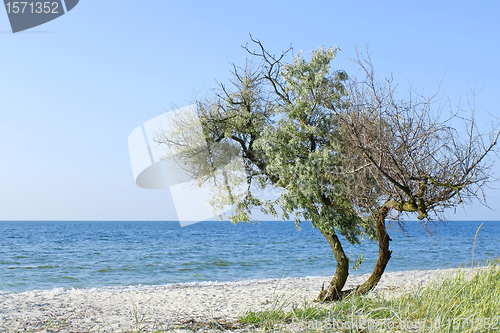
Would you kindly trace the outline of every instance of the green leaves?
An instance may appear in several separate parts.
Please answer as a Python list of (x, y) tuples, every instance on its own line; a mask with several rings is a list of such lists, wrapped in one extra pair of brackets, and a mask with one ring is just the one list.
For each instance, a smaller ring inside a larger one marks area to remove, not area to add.
[[(235, 204), (230, 218), (233, 222), (250, 221), (252, 209), (257, 207), (278, 218), (278, 210), (284, 220), (294, 215), (298, 224), (302, 220), (312, 221), (313, 225), (331, 234), (339, 232), (351, 243), (358, 243), (365, 233), (372, 231), (366, 209), (355, 202), (352, 185), (361, 178), (354, 174), (345, 174), (343, 164), (346, 158), (341, 144), (342, 140), (339, 122), (332, 107), (345, 107), (347, 92), (345, 85), (348, 78), (346, 72), (333, 70), (331, 65), (339, 49), (321, 47), (311, 53), (311, 57), (307, 61), (299, 52), (292, 63), (284, 63), (283, 56), (275, 58), (262, 48), (262, 53), (250, 53), (263, 61), (258, 66), (249, 62), (242, 68), (234, 66), (232, 87), (221, 85), (213, 99), (197, 102), (198, 115), (208, 148), (204, 154), (186, 154), (185, 162), (200, 179), (214, 178), (216, 171), (220, 174), (220, 168), (234, 159), (235, 153), (225, 154), (224, 149), (237, 150), (241, 153), (249, 190), (245, 195), (235, 197), (230, 189), (242, 179), (232, 175), (231, 170), (224, 170), (221, 184), (213, 190), (211, 204), (220, 210), (225, 204)], [(279, 189), (279, 196), (267, 197), (259, 195), (270, 188)], [(209, 164), (199, 161), (208, 158)]]
[(293, 213), (300, 218), (312, 221), (314, 225), (329, 233), (336, 233), (336, 229), (352, 243), (358, 243), (360, 235), (364, 234), (366, 221), (358, 215), (344, 184), (346, 180), (339, 167), (341, 160), (338, 154), (338, 133), (335, 129), (335, 120), (324, 105), (323, 101), (327, 98), (336, 105), (345, 93), (345, 89), (342, 82), (348, 78), (344, 72), (334, 72), (329, 65), (339, 50), (335, 48), (326, 49), (320, 48), (312, 53), (311, 61), (307, 61), (298, 54), (295, 58), (293, 64), (285, 64), (281, 73), (285, 89), (291, 98), (275, 107), (275, 114), (279, 120), (264, 127), (262, 132), (255, 144), (255, 148), (261, 150), (266, 160), (266, 171), (280, 179), (275, 185), (281, 188), (279, 203), (281, 209), (289, 214)]

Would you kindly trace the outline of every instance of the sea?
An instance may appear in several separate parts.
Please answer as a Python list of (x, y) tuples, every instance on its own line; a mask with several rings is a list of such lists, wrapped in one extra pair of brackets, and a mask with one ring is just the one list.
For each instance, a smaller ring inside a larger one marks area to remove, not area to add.
[[(317, 229), (307, 222), (300, 223), (300, 232), (293, 222), (274, 221), (254, 223), (202, 222), (181, 228), (176, 221), (0, 221), (0, 293), (25, 292), (36, 290), (64, 290), (84, 288), (118, 287), (175, 284), (205, 284), (209, 282), (234, 283), (251, 280), (315, 276), (333, 276), (336, 264), (331, 250), (326, 240)], [(426, 225), (416, 222), (406, 222), (403, 230), (395, 225), (389, 228), (392, 256), (385, 271), (421, 270), (466, 267), (481, 265), (500, 259), (500, 221), (449, 221)], [(351, 245), (345, 239), (341, 238), (346, 253), (352, 261), (350, 274), (370, 273), (377, 259), (378, 243), (366, 239), (357, 245)], [(358, 258), (364, 259), (356, 271), (351, 268)]]

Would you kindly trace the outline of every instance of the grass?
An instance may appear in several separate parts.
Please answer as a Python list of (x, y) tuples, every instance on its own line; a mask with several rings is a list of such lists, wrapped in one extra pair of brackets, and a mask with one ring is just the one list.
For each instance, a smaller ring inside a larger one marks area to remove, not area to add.
[(278, 301), (269, 308), (257, 312), (249, 311), (239, 318), (241, 322), (252, 325), (262, 331), (284, 331), (319, 332), (325, 331), (346, 332), (374, 332), (381, 331), (406, 332), (410, 331), (421, 332), (500, 332), (500, 266), (498, 262), (489, 265), (471, 277), (466, 271), (459, 271), (455, 276), (441, 280), (435, 280), (426, 286), (392, 297), (376, 294), (365, 296), (351, 295), (342, 301), (328, 306), (305, 303), (299, 306)]

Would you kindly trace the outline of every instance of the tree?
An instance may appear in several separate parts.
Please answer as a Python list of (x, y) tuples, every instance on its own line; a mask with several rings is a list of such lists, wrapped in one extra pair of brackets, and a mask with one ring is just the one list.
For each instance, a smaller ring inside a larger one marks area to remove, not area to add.
[[(338, 300), (346, 294), (342, 290), (348, 277), (349, 262), (336, 233), (343, 235), (351, 244), (359, 243), (359, 238), (366, 235), (372, 238), (376, 236), (372, 217), (363, 206), (356, 206), (354, 197), (349, 193), (346, 184), (361, 181), (377, 186), (369, 174), (362, 175), (353, 170), (347, 171), (342, 168), (341, 157), (338, 153), (341, 149), (341, 140), (338, 119), (331, 117), (327, 107), (343, 109), (346, 105), (347, 92), (345, 86), (347, 75), (344, 71), (332, 71), (330, 64), (338, 50), (337, 48), (326, 49), (320, 48), (313, 52), (310, 61), (306, 61), (299, 53), (292, 64), (283, 64), (279, 69), (278, 60), (265, 51), (260, 43), (256, 42), (260, 49), (260, 53), (250, 53), (261, 58), (269, 74), (275, 65), (280, 75), (267, 74), (266, 79), (271, 82), (272, 90), (278, 98), (274, 107), (276, 120), (267, 126), (256, 141), (255, 148), (261, 151), (266, 160), (266, 172), (274, 177), (275, 181), (273, 185), (281, 188), (281, 195), (277, 203), (284, 213), (285, 218), (294, 213), (297, 221), (302, 220), (310, 221), (324, 236), (332, 248), (337, 264), (336, 272), (326, 289), (322, 288), (317, 300)], [(371, 203), (375, 203), (378, 196), (375, 189)]]
[[(334, 59), (337, 49), (319, 49), (313, 52), (313, 58), (307, 63), (299, 54), (292, 64), (284, 64), (283, 59), (289, 51), (284, 52), (278, 57), (271, 56), (257, 40), (261, 53), (252, 53), (262, 61), (257, 65), (249, 63), (243, 68), (234, 67), (232, 89), (222, 84), (214, 97), (196, 100), (198, 116), (207, 145), (200, 151), (200, 145), (192, 146), (193, 137), (188, 130), (193, 127), (181, 119), (173, 131), (158, 134), (156, 142), (176, 147), (173, 155), (202, 182), (212, 179), (214, 184), (220, 175), (220, 166), (231, 162), (222, 162), (213, 156), (222, 156), (221, 147), (237, 147), (243, 156), (249, 192), (237, 199), (233, 194), (231, 182), (221, 181), (230, 189), (225, 197), (219, 197), (219, 202), (236, 204), (230, 220), (234, 222), (250, 221), (252, 208), (259, 207), (278, 218), (277, 208), (281, 208), (284, 220), (294, 213), (297, 227), (301, 220), (310, 220), (322, 233), (331, 247), (337, 262), (335, 276), (323, 292), (320, 300), (339, 299), (348, 276), (349, 262), (338, 236), (338, 232), (351, 243), (358, 243), (363, 236), (376, 237), (369, 215), (364, 216), (355, 210), (349, 199), (343, 192), (344, 176), (338, 173), (338, 159), (335, 152), (338, 140), (335, 128), (335, 119), (324, 116), (322, 106), (316, 105), (334, 94), (340, 108), (346, 95), (345, 82), (348, 76), (342, 71), (331, 71), (330, 61)], [(267, 200), (254, 194), (270, 186), (282, 189), (280, 196), (277, 200)]]
[[(201, 153), (177, 139), (169, 139), (167, 134), (161, 142), (176, 146), (185, 153), (176, 155), (202, 179), (220, 178), (220, 166), (236, 155), (221, 153), (228, 147), (241, 153), (244, 162), (248, 192), (237, 197), (231, 189), (231, 178), (223, 175), (221, 183), (229, 190), (222, 202), (236, 204), (231, 218), (232, 222), (249, 221), (252, 208), (259, 207), (277, 217), (277, 208), (281, 208), (284, 220), (294, 213), (297, 225), (302, 220), (309, 220), (326, 238), (337, 260), (336, 272), (326, 289), (322, 288), (317, 300), (328, 301), (340, 299), (351, 291), (342, 291), (348, 276), (349, 262), (338, 237), (338, 232), (354, 245), (365, 236), (378, 239), (379, 256), (371, 277), (354, 291), (365, 294), (373, 289), (380, 279), (390, 258), (389, 238), (385, 221), (392, 213), (418, 212), (420, 218), (429, 218), (429, 212), (459, 204), (464, 197), (471, 198), (477, 196), (477, 189), (491, 177), (491, 166), (485, 157), (490, 157), (499, 134), (494, 131), (491, 143), (482, 142), (482, 135), (477, 135), (474, 120), (469, 121), (467, 145), (463, 146), (457, 133), (448, 124), (450, 119), (441, 122), (426, 98), (411, 96), (398, 100), (390, 80), (386, 86), (376, 82), (369, 58), (358, 57), (356, 61), (365, 75), (363, 79), (348, 79), (346, 72), (332, 70), (330, 64), (338, 50), (320, 48), (313, 52), (310, 61), (306, 61), (299, 53), (291, 64), (284, 63), (284, 59), (289, 50), (276, 57), (267, 52), (259, 41), (253, 39), (258, 51), (246, 50), (261, 62), (256, 66), (249, 63), (243, 68), (234, 67), (232, 90), (221, 84), (214, 97), (196, 101), (198, 114), (206, 144), (205, 152)], [(277, 200), (266, 200), (253, 194), (269, 186), (281, 188), (281, 194)]]

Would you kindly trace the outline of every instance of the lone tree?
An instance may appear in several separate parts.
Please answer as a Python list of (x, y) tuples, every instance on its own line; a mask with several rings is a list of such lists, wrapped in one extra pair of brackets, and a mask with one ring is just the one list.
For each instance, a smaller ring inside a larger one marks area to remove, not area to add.
[[(380, 279), (390, 258), (389, 239), (385, 222), (392, 212), (419, 212), (419, 218), (429, 218), (427, 213), (462, 203), (461, 199), (478, 196), (477, 189), (491, 177), (491, 165), (486, 158), (493, 150), (498, 134), (494, 134), (491, 143), (485, 144), (476, 132), (476, 124), (470, 120), (466, 150), (460, 143), (459, 134), (434, 114), (428, 99), (416, 100), (411, 96), (398, 101), (390, 80), (386, 86), (376, 82), (370, 60), (358, 55), (357, 63), (365, 75), (363, 79), (349, 79), (345, 72), (332, 70), (330, 64), (339, 49), (316, 49), (308, 62), (298, 54), (290, 64), (283, 61), (289, 50), (276, 57), (267, 52), (259, 41), (252, 39), (258, 51), (246, 50), (261, 62), (256, 66), (234, 67), (232, 90), (221, 84), (214, 97), (196, 101), (198, 115), (207, 145), (203, 150), (186, 145), (186, 126), (172, 133), (161, 133), (156, 141), (176, 147), (179, 161), (203, 180), (217, 177), (219, 168), (237, 155), (223, 152), (239, 151), (243, 157), (248, 191), (239, 197), (231, 188), (231, 178), (224, 173), (223, 186), (229, 189), (220, 202), (234, 204), (234, 211), (230, 218), (232, 222), (250, 221), (252, 208), (260, 207), (266, 212), (278, 216), (276, 208), (281, 208), (283, 220), (294, 214), (297, 226), (301, 220), (310, 220), (326, 238), (333, 251), (337, 264), (335, 274), (326, 289), (322, 287), (317, 300), (324, 301), (338, 300), (354, 290), (342, 291), (348, 276), (349, 263), (338, 236), (339, 232), (353, 245), (365, 236), (379, 241), (379, 256), (372, 275), (366, 282), (354, 289), (357, 293), (366, 293), (373, 289)], [(280, 196), (274, 200), (261, 198), (254, 194), (270, 186), (280, 188)]]

